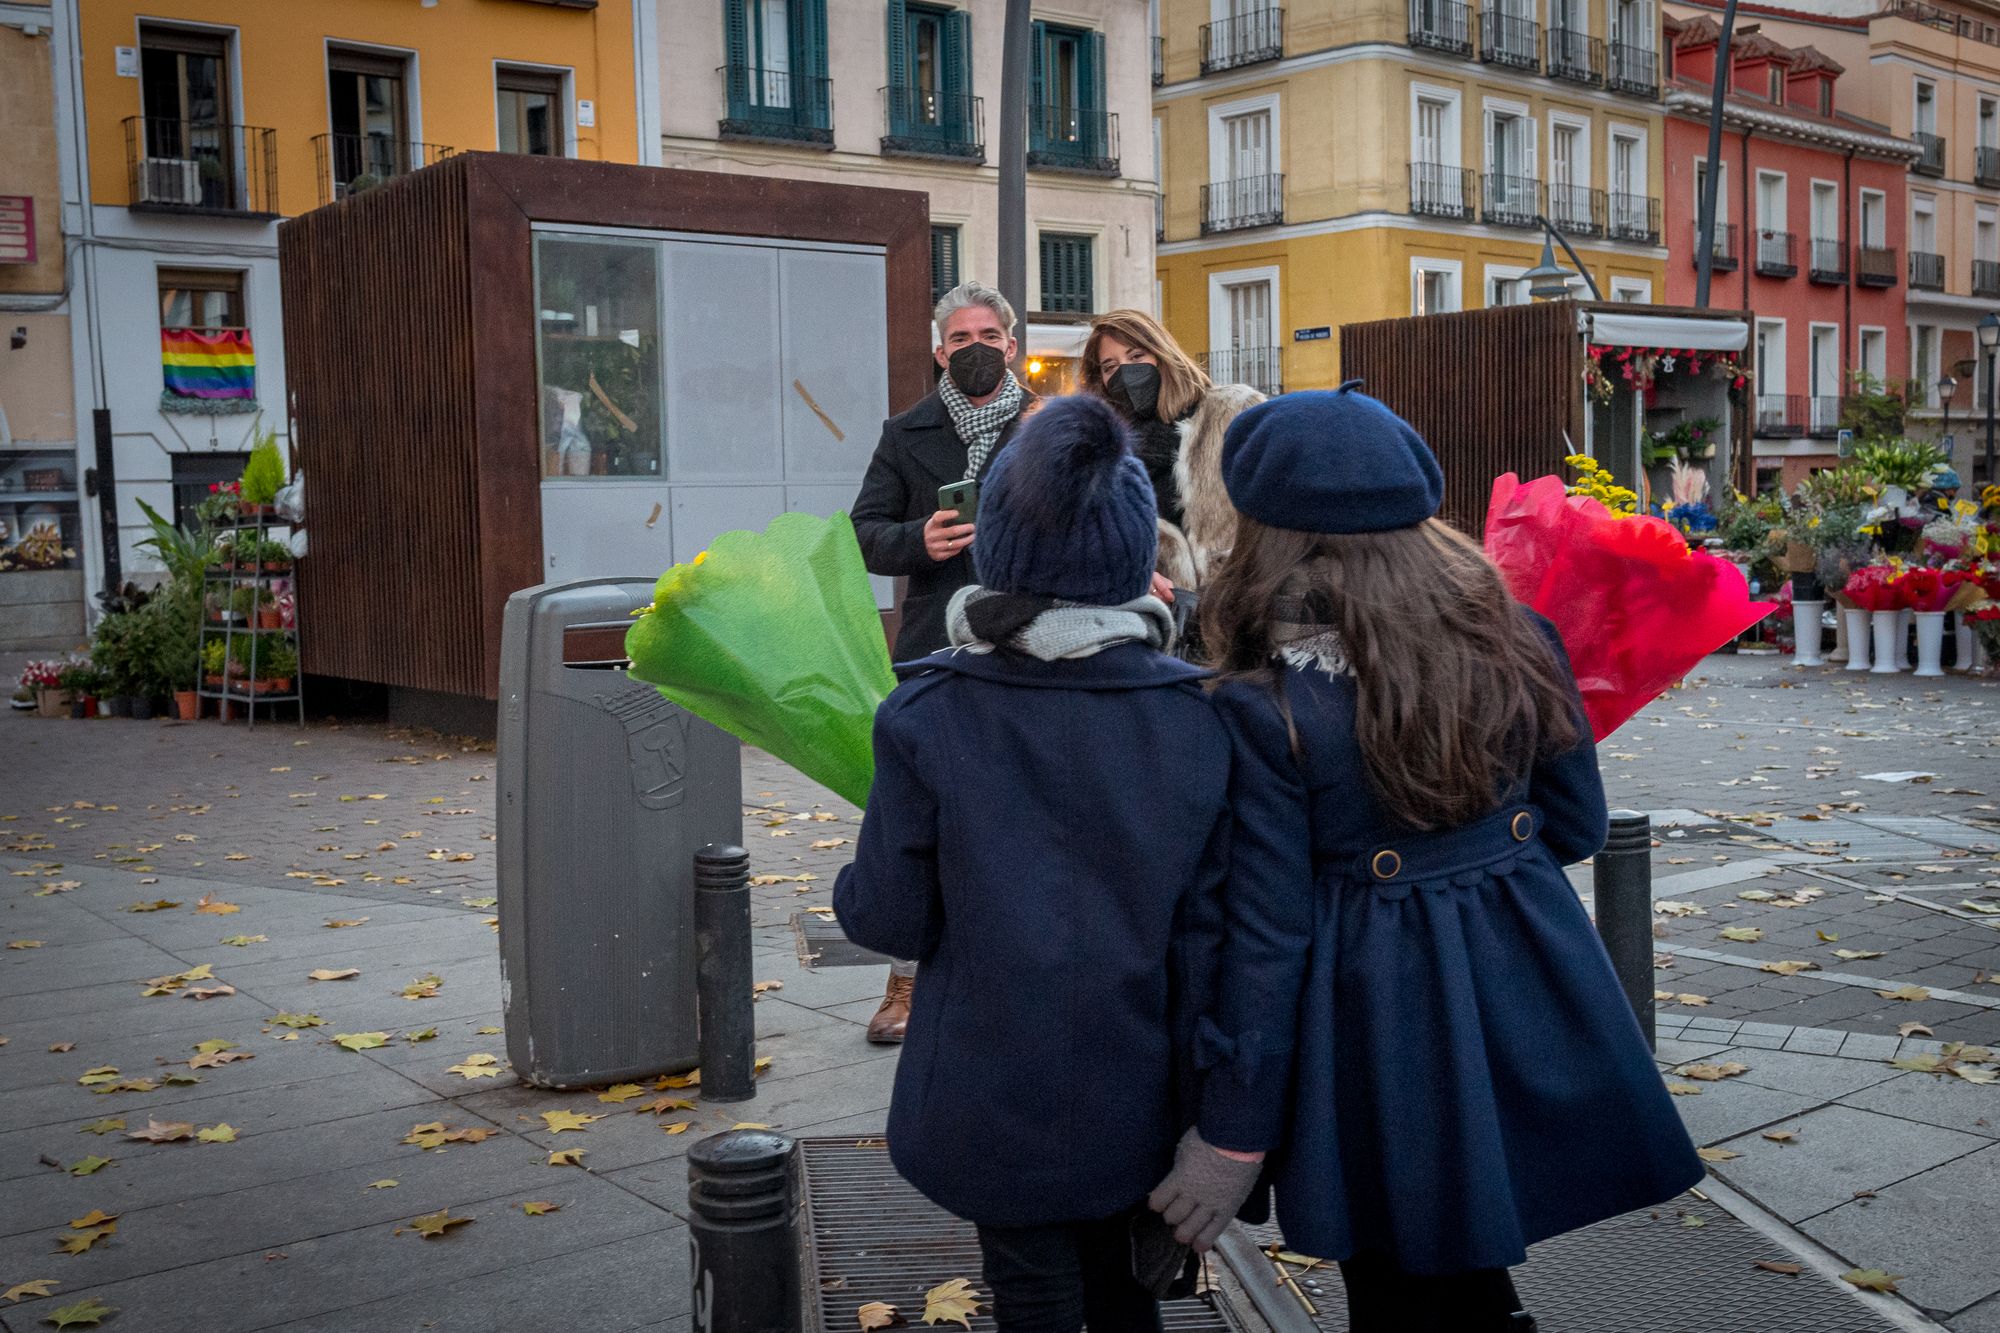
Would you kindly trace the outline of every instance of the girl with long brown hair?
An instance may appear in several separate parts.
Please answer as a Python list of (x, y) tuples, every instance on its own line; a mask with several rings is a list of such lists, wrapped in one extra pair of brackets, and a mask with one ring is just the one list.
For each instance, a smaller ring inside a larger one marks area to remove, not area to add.
[(1531, 1331), (1506, 1270), (1537, 1240), (1673, 1197), (1703, 1174), (1600, 942), (1561, 868), (1601, 847), (1608, 821), (1595, 751), (1563, 649), (1550, 624), (1517, 605), (1478, 547), (1435, 518), (1443, 487), (1435, 457), (1412, 428), (1369, 396), (1346, 390), (1288, 395), (1244, 412), (1227, 433), (1221, 472), (1240, 515), (1233, 547), (1202, 602), (1202, 631), (1222, 678), (1213, 696), (1233, 737), (1231, 866), (1218, 988), (1198, 1033), (1195, 1063), (1207, 1069), (1198, 1118), (1153, 1202), (1172, 1223), (1233, 1210), (1253, 1185), (1261, 1152), (1287, 1248), (1341, 1262), (1355, 1333)]

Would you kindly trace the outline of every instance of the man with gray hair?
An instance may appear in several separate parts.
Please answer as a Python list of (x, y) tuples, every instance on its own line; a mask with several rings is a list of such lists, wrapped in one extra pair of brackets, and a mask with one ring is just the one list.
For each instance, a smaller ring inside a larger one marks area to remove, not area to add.
[[(934, 311), (936, 361), (943, 371), (937, 389), (905, 412), (886, 421), (877, 448), (850, 514), (867, 568), (874, 574), (907, 579), (893, 656), (899, 661), (915, 660), (947, 647), (946, 610), (953, 593), (975, 581), (971, 550), (975, 524), (937, 502), (941, 486), (981, 478), (1034, 399), (1007, 368), (1017, 352), (1014, 309), (996, 289), (968, 281), (947, 292)], [(897, 1043), (904, 1039), (916, 964), (896, 963), (884, 999), (867, 1032), (871, 1043)]]

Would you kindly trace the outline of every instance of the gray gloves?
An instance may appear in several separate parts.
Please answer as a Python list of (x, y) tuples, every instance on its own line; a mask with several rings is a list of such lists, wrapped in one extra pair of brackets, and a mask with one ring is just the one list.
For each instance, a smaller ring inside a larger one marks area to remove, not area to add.
[(1263, 1169), (1263, 1162), (1243, 1162), (1226, 1157), (1203, 1140), (1196, 1129), (1190, 1127), (1178, 1143), (1173, 1170), (1148, 1197), (1148, 1205), (1171, 1226), (1178, 1241), (1204, 1253), (1209, 1250), (1251, 1194)]

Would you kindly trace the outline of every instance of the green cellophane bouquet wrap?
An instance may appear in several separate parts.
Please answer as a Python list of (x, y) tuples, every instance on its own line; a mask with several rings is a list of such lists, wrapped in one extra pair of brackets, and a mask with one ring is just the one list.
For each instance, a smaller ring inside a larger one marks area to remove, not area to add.
[(693, 561), (669, 568), (656, 585), (654, 605), (629, 629), (625, 645), (634, 678), (654, 685), (669, 699), (751, 745), (764, 749), (858, 806), (865, 804), (873, 777), (872, 724), (876, 709), (896, 685), (879, 614), (850, 520), (843, 512), (827, 518), (794, 512), (777, 517), (763, 533), (726, 532)]

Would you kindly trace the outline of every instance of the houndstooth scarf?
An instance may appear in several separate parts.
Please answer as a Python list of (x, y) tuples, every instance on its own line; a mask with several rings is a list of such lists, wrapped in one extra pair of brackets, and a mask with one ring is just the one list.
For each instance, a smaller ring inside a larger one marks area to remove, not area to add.
[(1309, 566), (1296, 572), (1286, 583), (1284, 593), (1274, 600), (1269, 631), (1275, 654), (1289, 666), (1304, 670), (1316, 668), (1330, 678), (1355, 674), (1342, 637), (1334, 625), (1321, 619), (1304, 595), (1312, 586), (1313, 580)]
[(978, 653), (991, 653), (998, 645), (1046, 661), (1087, 657), (1123, 642), (1143, 642), (1160, 651), (1170, 651), (1174, 634), (1172, 614), (1166, 604), (1148, 595), (1117, 606), (1091, 605), (999, 592), (972, 584), (957, 591), (946, 608), (951, 647)]
[(967, 466), (965, 477), (969, 480), (977, 478), (1007, 425), (1019, 414), (1023, 404), (1023, 389), (1009, 369), (995, 398), (982, 405), (972, 404), (947, 374), (939, 379), (940, 397), (950, 416), (956, 433), (967, 446)]

